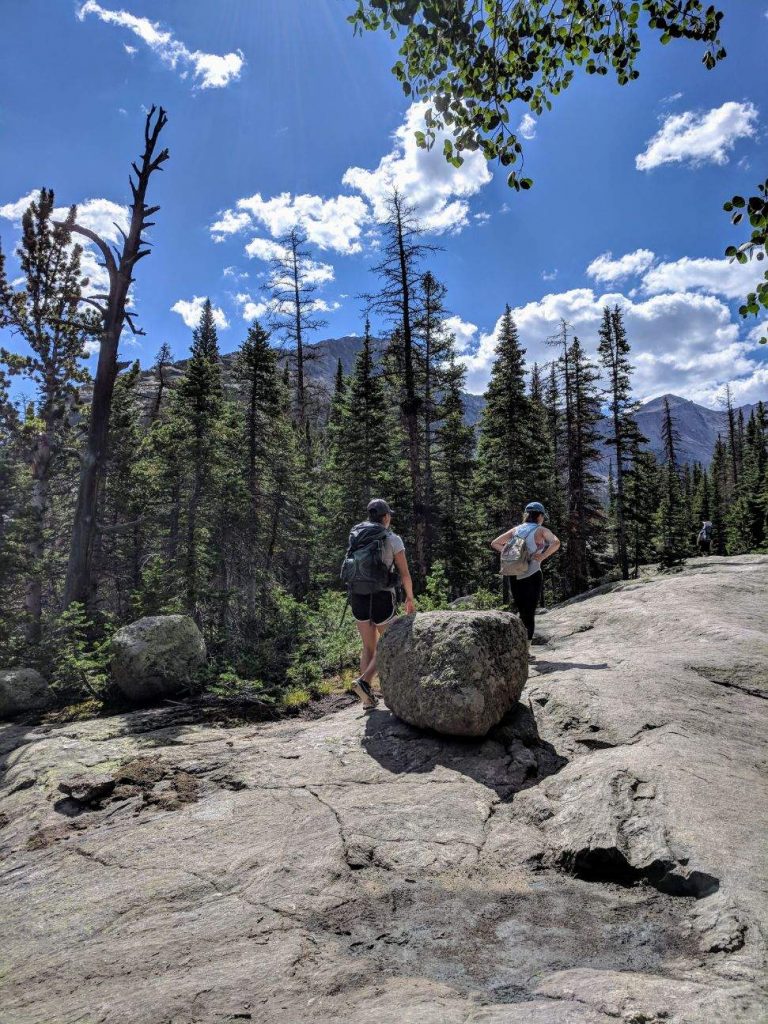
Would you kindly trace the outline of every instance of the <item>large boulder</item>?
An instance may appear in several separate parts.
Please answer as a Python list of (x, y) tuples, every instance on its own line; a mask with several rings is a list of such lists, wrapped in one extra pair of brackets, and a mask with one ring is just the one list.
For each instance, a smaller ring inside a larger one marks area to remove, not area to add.
[(434, 612), (400, 618), (392, 623), (379, 644), (377, 663), (383, 694), (389, 708), (400, 718), (410, 724), (456, 736), (483, 736), (512, 708), (519, 698), (528, 676), (528, 649), (526, 632), (518, 618), (506, 612), (486, 611), (482, 612)]
[(190, 617), (182, 615), (163, 615), (143, 618), (118, 630), (112, 640), (112, 678), (123, 694), (133, 702), (145, 704), (173, 695), (189, 686), (198, 670), (202, 668), (206, 660), (205, 644), (199, 629)]
[(44, 708), (52, 703), (52, 694), (46, 682), (37, 671), (27, 668), (16, 668), (0, 672), (0, 720), (19, 714)]

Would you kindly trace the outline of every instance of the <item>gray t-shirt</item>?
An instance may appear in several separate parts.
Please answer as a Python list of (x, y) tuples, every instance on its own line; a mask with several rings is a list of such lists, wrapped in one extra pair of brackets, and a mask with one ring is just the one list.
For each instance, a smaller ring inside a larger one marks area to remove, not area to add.
[[(382, 559), (385, 565), (390, 569), (393, 567), (396, 555), (406, 549), (403, 541), (400, 536), (389, 530), (383, 544), (382, 555)], [(395, 590), (395, 586), (389, 588), (393, 593)]]

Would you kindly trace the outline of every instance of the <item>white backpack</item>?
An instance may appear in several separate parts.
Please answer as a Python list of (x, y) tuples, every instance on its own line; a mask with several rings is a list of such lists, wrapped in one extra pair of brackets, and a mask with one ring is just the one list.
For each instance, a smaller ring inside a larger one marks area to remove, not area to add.
[(530, 569), (530, 554), (527, 543), (527, 538), (538, 528), (537, 524), (531, 524), (531, 529), (523, 532), (521, 528), (517, 528), (517, 532), (505, 545), (501, 552), (500, 563), (500, 575), (505, 576), (522, 576)]

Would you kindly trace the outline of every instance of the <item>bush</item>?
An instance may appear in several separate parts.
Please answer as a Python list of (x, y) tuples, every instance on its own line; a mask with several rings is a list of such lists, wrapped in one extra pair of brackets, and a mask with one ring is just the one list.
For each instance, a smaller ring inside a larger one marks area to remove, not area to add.
[(92, 698), (101, 701), (104, 697), (108, 680), (108, 669), (110, 657), (110, 640), (115, 627), (109, 619), (98, 623), (89, 619), (82, 604), (75, 602), (46, 624), (43, 643), (45, 656), (50, 667), (49, 680), (51, 687), (60, 699), (71, 702)]
[(433, 564), (431, 573), (426, 579), (426, 593), (418, 598), (417, 605), (419, 611), (423, 612), (430, 611), (445, 610), (449, 608), (451, 603), (450, 585), (442, 562), (438, 561)]

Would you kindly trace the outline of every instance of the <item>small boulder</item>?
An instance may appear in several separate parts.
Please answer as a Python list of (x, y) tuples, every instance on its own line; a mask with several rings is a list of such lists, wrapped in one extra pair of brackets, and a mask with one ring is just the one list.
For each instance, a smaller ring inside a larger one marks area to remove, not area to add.
[(163, 615), (143, 618), (118, 630), (112, 639), (112, 654), (111, 671), (114, 682), (125, 696), (135, 703), (146, 704), (175, 694), (189, 686), (198, 670), (204, 666), (206, 659), (205, 643), (199, 629), (190, 617), (182, 615)]
[(382, 638), (378, 648), (377, 663), (383, 695), (388, 706), (398, 717), (410, 724), (457, 736), (484, 736), (515, 704), (519, 698), (528, 676), (528, 649), (526, 632), (518, 618), (506, 612), (449, 612), (428, 613), (396, 619)]
[(49, 706), (53, 699), (51, 691), (44, 679), (37, 671), (27, 668), (16, 668), (8, 670), (0, 671), (0, 720), (26, 712), (39, 710)]

